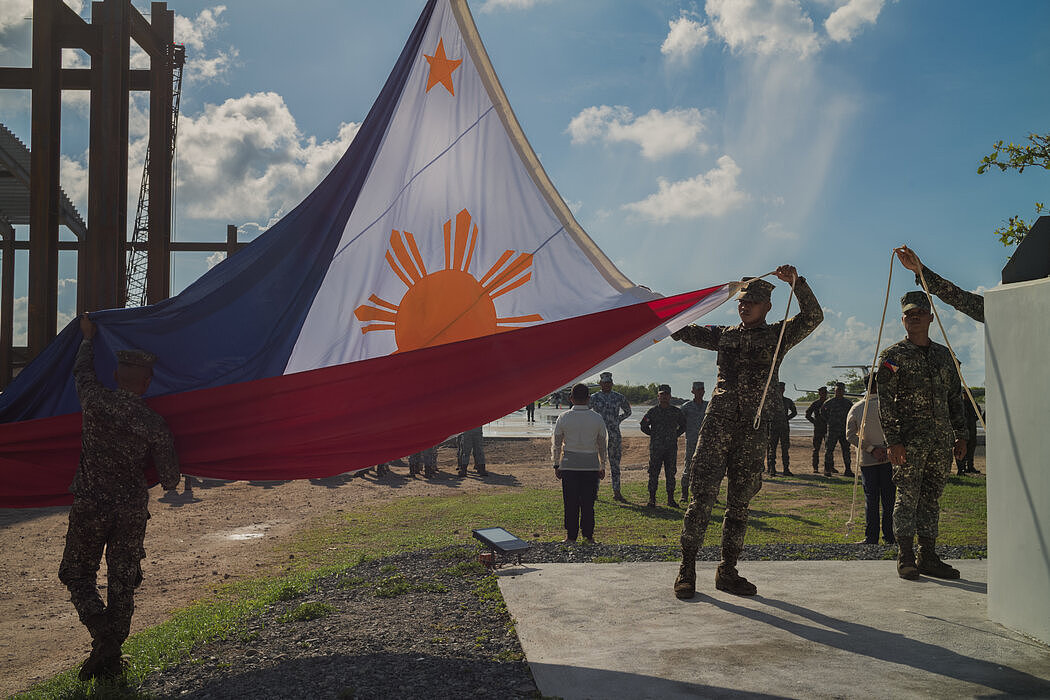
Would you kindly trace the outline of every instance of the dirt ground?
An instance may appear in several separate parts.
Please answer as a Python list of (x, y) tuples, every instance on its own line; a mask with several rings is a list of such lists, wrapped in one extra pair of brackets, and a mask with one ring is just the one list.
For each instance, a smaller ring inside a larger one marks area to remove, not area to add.
[[(173, 499), (157, 486), (151, 493), (151, 515), (145, 543), (144, 581), (136, 596), (132, 633), (162, 622), (173, 611), (210, 594), (220, 584), (279, 570), (288, 555), (276, 553), (276, 546), (327, 513), (354, 509), (355, 503), (388, 501), (406, 496), (504, 491), (522, 486), (553, 487), (556, 483), (551, 470), (548, 440), (485, 440), (490, 478), (482, 480), (472, 470), (466, 479), (455, 477), (455, 456), (451, 448), (439, 450), (439, 476), (431, 481), (407, 478), (407, 467), (393, 466), (393, 474), (377, 479), (373, 470), (308, 481), (244, 482), (196, 481), (188, 494), (182, 487)], [(68, 508), (0, 509), (0, 541), (4, 554), (0, 561), (0, 694), (7, 696), (75, 665), (87, 655), (91, 643), (57, 577), (65, 536)], [(647, 437), (626, 437), (621, 465), (625, 482), (646, 480)], [(809, 473), (808, 438), (793, 438), (791, 454), (796, 473)], [(763, 488), (777, 488), (775, 479)], [(104, 562), (99, 581), (105, 581)], [(976, 467), (984, 472), (983, 458)]]

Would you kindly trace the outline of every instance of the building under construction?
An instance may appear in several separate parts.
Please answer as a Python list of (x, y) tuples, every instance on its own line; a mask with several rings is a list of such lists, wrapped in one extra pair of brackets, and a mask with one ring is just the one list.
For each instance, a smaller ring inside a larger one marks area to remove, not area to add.
[[(77, 312), (153, 303), (169, 297), (172, 250), (231, 251), (236, 247), (236, 230), (229, 231), (227, 244), (172, 244), (173, 165), (184, 49), (174, 41), (174, 13), (165, 2), (152, 2), (148, 20), (127, 0), (99, 0), (90, 4), (90, 20), (80, 17), (61, 0), (33, 0), (31, 67), (0, 67), (0, 89), (29, 91), (31, 95), (31, 133), (28, 147), (6, 128), (0, 128), (0, 257), (0, 388), (6, 386), (21, 367), (42, 351), (58, 332), (59, 251), (75, 251), (77, 258)], [(64, 90), (86, 91), (90, 94), (87, 222), (60, 188), (59, 173), (61, 150), (61, 97)], [(128, 225), (129, 100), (132, 90), (149, 92), (149, 144), (133, 227)], [(26, 345), (14, 346), (14, 290), (16, 251), (23, 251), (28, 282)], [(80, 49), (90, 58), (89, 68), (62, 68), (62, 49)], [(149, 57), (149, 69), (132, 69), (129, 65), (132, 41)], [(16, 235), (15, 226), (28, 226), (28, 237)], [(73, 234), (60, 237), (60, 226)]]

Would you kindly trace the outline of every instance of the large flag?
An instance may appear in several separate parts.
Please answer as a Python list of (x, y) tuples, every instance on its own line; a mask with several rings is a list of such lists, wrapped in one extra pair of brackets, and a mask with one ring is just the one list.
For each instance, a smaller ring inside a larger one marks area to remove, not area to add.
[[(482, 424), (650, 345), (726, 300), (733, 286), (727, 284), (665, 298), (627, 280), (578, 225), (529, 146), (492, 69), (464, 0), (429, 0), (380, 95), (345, 155), (320, 185), (296, 209), (236, 255), (217, 266), (177, 296), (153, 306), (96, 312), (96, 370), (103, 380), (113, 375), (115, 349), (143, 348), (159, 355), (149, 401), (171, 424), (184, 473), (232, 479), (314, 478), (352, 471), (418, 451), (460, 431)], [(80, 418), (70, 370), (82, 336), (75, 320), (0, 395), (0, 507), (69, 503), (67, 488), (78, 461)]]

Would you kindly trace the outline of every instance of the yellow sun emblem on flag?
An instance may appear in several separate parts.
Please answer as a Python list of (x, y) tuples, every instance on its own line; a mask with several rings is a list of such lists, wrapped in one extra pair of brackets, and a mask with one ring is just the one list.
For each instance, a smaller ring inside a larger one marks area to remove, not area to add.
[(385, 256), (387, 263), (408, 288), (398, 305), (371, 294), (368, 303), (358, 306), (354, 313), (363, 324), (362, 333), (393, 329), (398, 352), (456, 342), (512, 329), (517, 324), (531, 323), (544, 320), (540, 314), (512, 317), (498, 317), (493, 300), (529, 282), (533, 255), (506, 250), (479, 280), (468, 271), (474, 254), (479, 232), (468, 211), (464, 208), (455, 216), (455, 230), (453, 235), (451, 218), (444, 223), (445, 268), (428, 273), (412, 232), (392, 230), (389, 249)]

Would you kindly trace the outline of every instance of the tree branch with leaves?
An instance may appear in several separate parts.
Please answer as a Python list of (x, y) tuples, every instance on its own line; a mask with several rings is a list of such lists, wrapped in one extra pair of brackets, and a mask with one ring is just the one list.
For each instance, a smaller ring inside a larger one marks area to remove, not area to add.
[[(977, 170), (978, 174), (982, 174), (992, 167), (998, 167), (1000, 171), (1015, 170), (1022, 174), (1026, 168), (1035, 167), (1050, 170), (1050, 133), (1042, 134), (1030, 133), (1027, 138), (1028, 144), (1017, 145), (1011, 142), (1005, 145), (1002, 140), (996, 142), (993, 147), (993, 152), (983, 158)], [(1007, 224), (996, 229), (995, 232), (1004, 246), (1017, 245), (1030, 230), (1030, 224), (1019, 215), (1009, 217)], [(1035, 207), (1037, 217), (1047, 211), (1043, 202), (1036, 202)]]

